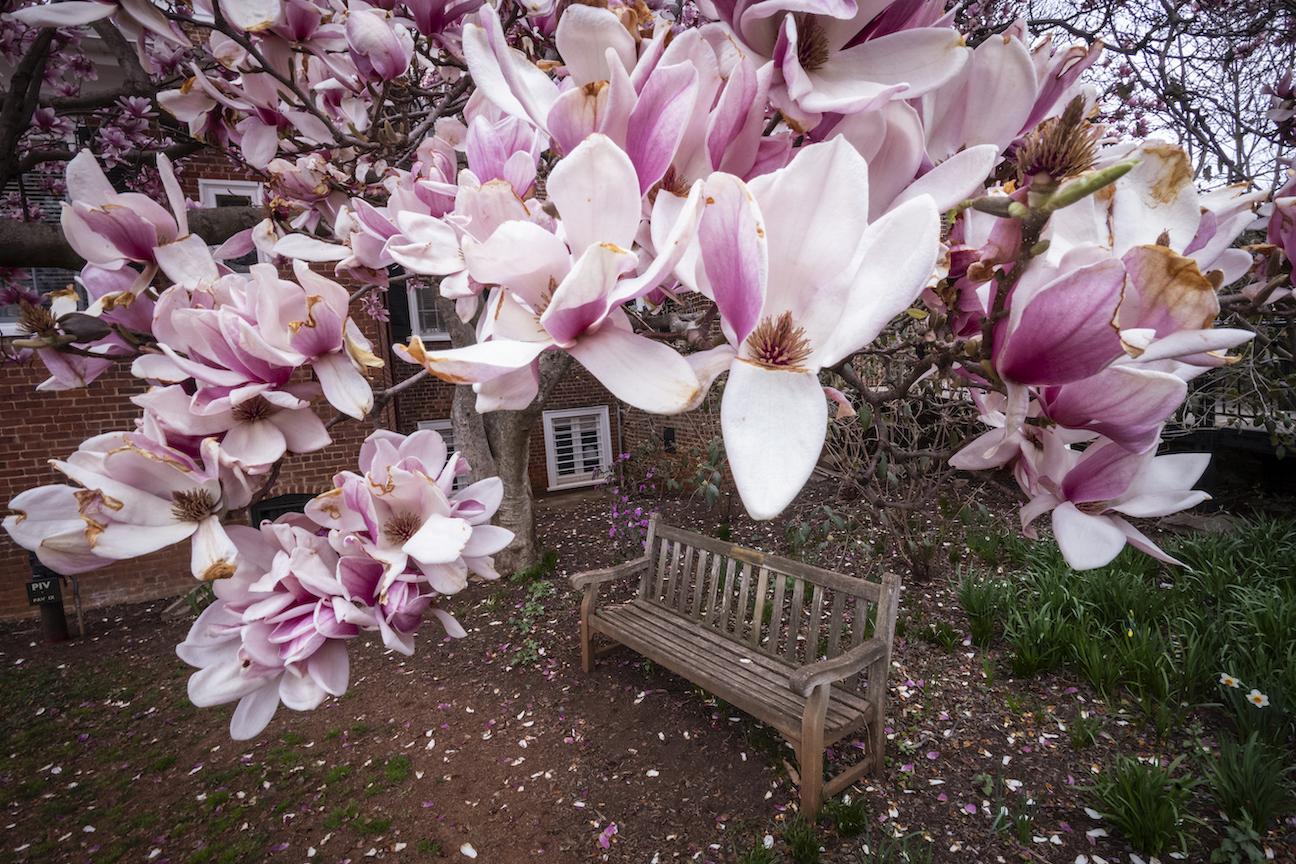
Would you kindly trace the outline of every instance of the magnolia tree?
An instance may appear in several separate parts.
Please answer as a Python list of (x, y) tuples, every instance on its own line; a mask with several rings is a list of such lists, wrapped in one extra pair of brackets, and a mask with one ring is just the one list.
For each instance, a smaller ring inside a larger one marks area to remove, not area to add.
[[(63, 161), (61, 234), (31, 220), (0, 227), (0, 235), (39, 250), (28, 263), (82, 262), (78, 291), (17, 295), (25, 332), (6, 348), (49, 369), (46, 391), (86, 387), (114, 363), (148, 383), (134, 428), (95, 436), (54, 466), (70, 481), (17, 495), (5, 529), (56, 571), (78, 573), (188, 540), (194, 577), (213, 581), (216, 596), (179, 648), (197, 705), (237, 702), (230, 733), (249, 738), (267, 725), (279, 703), (304, 711), (347, 687), (346, 641), (369, 629), (406, 655), (429, 612), (455, 637), (464, 633), (440, 605), (472, 576), (495, 578), (494, 556), (531, 530), (525, 483), (525, 429), (564, 364), (577, 362), (625, 403), (660, 415), (691, 411), (716, 387), (727, 463), (751, 517), (776, 518), (812, 476), (831, 420), (867, 406), (875, 424), (934, 378), (984, 425), (950, 460), (960, 470), (1009, 469), (1023, 492), (1023, 531), (1047, 515), (1064, 556), (1077, 570), (1106, 564), (1127, 544), (1173, 562), (1129, 520), (1170, 514), (1198, 503), (1205, 455), (1157, 455), (1161, 431), (1196, 377), (1226, 363), (1253, 332), (1215, 327), (1221, 289), (1281, 303), (1290, 293), (1286, 257), (1296, 252), (1296, 201), (1286, 189), (1270, 206), (1268, 244), (1234, 247), (1268, 195), (1239, 186), (1199, 193), (1188, 157), (1172, 144), (1107, 135), (1082, 77), (1101, 47), (1034, 38), (1020, 21), (970, 47), (940, 3), (839, 0), (661, 5), (283, 0), (177, 3), (126, 0), (28, 5), (7, 17), (4, 46), (16, 69), (2, 112), (22, 123), (5, 176)], [(448, 453), (437, 433), (374, 432), (360, 450), (359, 465), (298, 513), (249, 529), (231, 520), (272, 484), (284, 456), (327, 448), (333, 426), (365, 417), (427, 374), (457, 384), (456, 436), (466, 456)], [(394, 353), (419, 371), (376, 394), (365, 371), (381, 365), (355, 316), (383, 317), (381, 293), (414, 279), (437, 285), (452, 331), (449, 349), (411, 339)], [(264, 177), (271, 194), (265, 210), (222, 215), (188, 207), (171, 160), (201, 146), (219, 148)], [(80, 95), (86, 28), (94, 30), (124, 74), (125, 96)], [(131, 191), (114, 188), (100, 166), (146, 164)], [(236, 273), (225, 262), (256, 249), (269, 261)], [(90, 129), (88, 150), (66, 146), (75, 125)], [(874, 377), (879, 344), (896, 363)], [(663, 315), (685, 303), (703, 315)]]

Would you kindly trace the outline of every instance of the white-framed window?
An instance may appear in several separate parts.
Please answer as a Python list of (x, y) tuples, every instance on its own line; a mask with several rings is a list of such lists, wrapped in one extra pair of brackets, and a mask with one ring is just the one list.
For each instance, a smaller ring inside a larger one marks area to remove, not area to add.
[(611, 465), (611, 452), (609, 414), (607, 405), (584, 408), (552, 410), (543, 412), (543, 425), (547, 463), (549, 489), (553, 490), (584, 486), (603, 482), (602, 470)]
[[(0, 192), (3, 196), (16, 200), (26, 200), (33, 214), (39, 213), (41, 222), (58, 224), (62, 200), (51, 193), (47, 173), (44, 177), (41, 172), (32, 172), (9, 181)], [(15, 269), (10, 278), (29, 291), (41, 295), (76, 284), (77, 271), (43, 267)], [(8, 336), (21, 335), (19, 305), (0, 305), (0, 335)], [(78, 308), (85, 308), (84, 291), (79, 289), (81, 300), (78, 304)], [(62, 176), (61, 169), (57, 174), (60, 180)], [(69, 145), (75, 140), (70, 137)]]
[(420, 337), (423, 342), (449, 342), (449, 334), (437, 307), (438, 288), (434, 285), (418, 284), (409, 286), (407, 290), (411, 333)]
[[(446, 445), (448, 453), (456, 451), (454, 432), (452, 419), (441, 419), (423, 420), (418, 422), (417, 429), (430, 429), (439, 432)], [(458, 490), (468, 485), (469, 479), (467, 475), (457, 475), (452, 485), (452, 490)]]
[[(259, 206), (263, 203), (264, 192), (262, 184), (255, 181), (198, 179), (199, 204), (206, 208), (222, 207)], [(224, 263), (236, 272), (247, 272), (251, 265), (263, 259), (258, 251), (254, 250), (237, 259), (227, 259)]]

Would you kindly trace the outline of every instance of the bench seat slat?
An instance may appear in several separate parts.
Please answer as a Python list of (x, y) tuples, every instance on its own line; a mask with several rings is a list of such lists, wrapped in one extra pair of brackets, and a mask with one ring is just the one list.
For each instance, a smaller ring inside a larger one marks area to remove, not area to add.
[[(788, 680), (795, 667), (758, 652), (659, 607), (632, 602), (599, 609), (591, 618), (592, 628), (622, 643), (773, 726), (794, 740), (799, 738), (806, 698), (788, 689)], [(828, 707), (826, 732), (832, 741), (868, 720), (873, 706), (851, 691), (833, 689)]]

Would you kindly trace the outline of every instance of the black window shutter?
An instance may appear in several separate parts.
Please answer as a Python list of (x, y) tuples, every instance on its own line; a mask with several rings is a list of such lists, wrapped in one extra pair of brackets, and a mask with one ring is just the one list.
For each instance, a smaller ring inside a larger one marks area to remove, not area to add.
[[(393, 345), (406, 343), (411, 335), (412, 329), (409, 311), (407, 284), (403, 281), (392, 284), (386, 293), (389, 316), (389, 324), (391, 340)], [(398, 271), (395, 275), (403, 275)]]

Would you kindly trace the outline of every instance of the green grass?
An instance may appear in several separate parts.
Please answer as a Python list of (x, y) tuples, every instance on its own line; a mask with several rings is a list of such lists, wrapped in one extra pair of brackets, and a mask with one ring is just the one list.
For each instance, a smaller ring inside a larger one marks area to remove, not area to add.
[[(1015, 676), (1024, 678), (1063, 668), (1087, 680), (1104, 699), (1126, 699), (1159, 735), (1177, 732), (1193, 707), (1209, 702), (1222, 702), (1241, 740), (1253, 733), (1274, 745), (1289, 742), (1296, 731), (1296, 578), (1296, 520), (1254, 519), (1225, 535), (1213, 534), (1171, 539), (1164, 548), (1189, 567), (1166, 566), (1128, 547), (1110, 566), (1080, 573), (1069, 570), (1053, 542), (991, 544), (979, 556), (1009, 571), (1009, 578), (964, 574), (957, 588), (977, 644), (1005, 640), (1007, 666)], [(1244, 686), (1234, 689), (1216, 687), (1221, 671), (1238, 677)], [(969, 531), (969, 544), (989, 544), (992, 533), (976, 527)], [(1268, 698), (1268, 705), (1259, 709), (1244, 698), (1254, 687)]]

